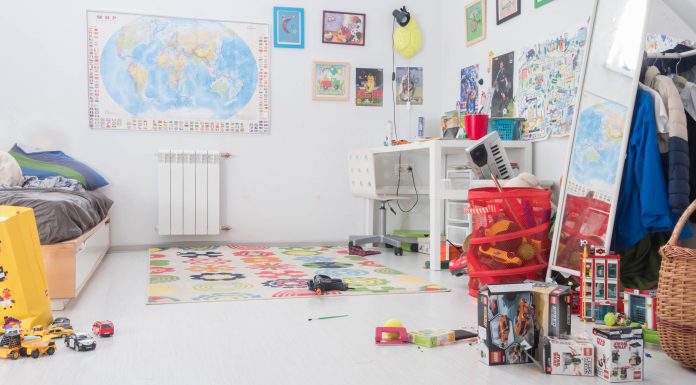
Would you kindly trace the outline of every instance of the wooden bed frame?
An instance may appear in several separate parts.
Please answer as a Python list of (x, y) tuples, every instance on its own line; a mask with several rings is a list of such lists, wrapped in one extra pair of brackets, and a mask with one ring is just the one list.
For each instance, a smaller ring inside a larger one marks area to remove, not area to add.
[(110, 225), (111, 217), (109, 213), (100, 223), (77, 238), (59, 243), (41, 246), (43, 255), (48, 285), (49, 294), (53, 310), (63, 310), (70, 300), (77, 297), (106, 254), (110, 246)]

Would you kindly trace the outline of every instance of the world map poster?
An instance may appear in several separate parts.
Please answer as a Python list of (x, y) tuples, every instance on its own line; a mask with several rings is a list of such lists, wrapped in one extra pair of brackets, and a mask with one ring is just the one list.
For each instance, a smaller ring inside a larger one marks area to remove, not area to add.
[(269, 26), (262, 24), (165, 17), (109, 12), (87, 11), (89, 127), (97, 129), (123, 129), (144, 131), (198, 132), (265, 134), (269, 132), (269, 68)]

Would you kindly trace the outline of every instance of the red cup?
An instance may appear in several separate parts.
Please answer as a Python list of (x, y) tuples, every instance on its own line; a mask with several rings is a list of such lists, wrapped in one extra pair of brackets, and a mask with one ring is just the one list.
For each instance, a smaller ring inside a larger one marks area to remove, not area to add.
[(489, 116), (486, 114), (468, 114), (464, 116), (465, 123), (465, 127), (467, 139), (473, 140), (477, 140), (481, 138), (487, 134), (488, 128), (488, 122)]

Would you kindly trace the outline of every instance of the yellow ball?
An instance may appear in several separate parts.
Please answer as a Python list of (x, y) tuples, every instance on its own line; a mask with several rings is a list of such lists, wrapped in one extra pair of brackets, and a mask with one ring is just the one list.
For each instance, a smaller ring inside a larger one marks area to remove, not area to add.
[(535, 257), (536, 252), (535, 247), (528, 243), (521, 243), (517, 250), (518, 255), (525, 261), (529, 261)]
[[(385, 322), (384, 322), (383, 326), (388, 327), (403, 327), (403, 325), (400, 320), (394, 319), (390, 319)], [(387, 340), (394, 340), (399, 338), (399, 333), (386, 332), (382, 332), (382, 339)]]

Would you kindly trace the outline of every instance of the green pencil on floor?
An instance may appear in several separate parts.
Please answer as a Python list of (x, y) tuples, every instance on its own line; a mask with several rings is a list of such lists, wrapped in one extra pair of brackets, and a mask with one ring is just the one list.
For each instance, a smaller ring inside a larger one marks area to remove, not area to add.
[(338, 318), (346, 317), (349, 315), (338, 315), (334, 316), (328, 316), (313, 318), (308, 318), (308, 321), (316, 320), (320, 320)]

